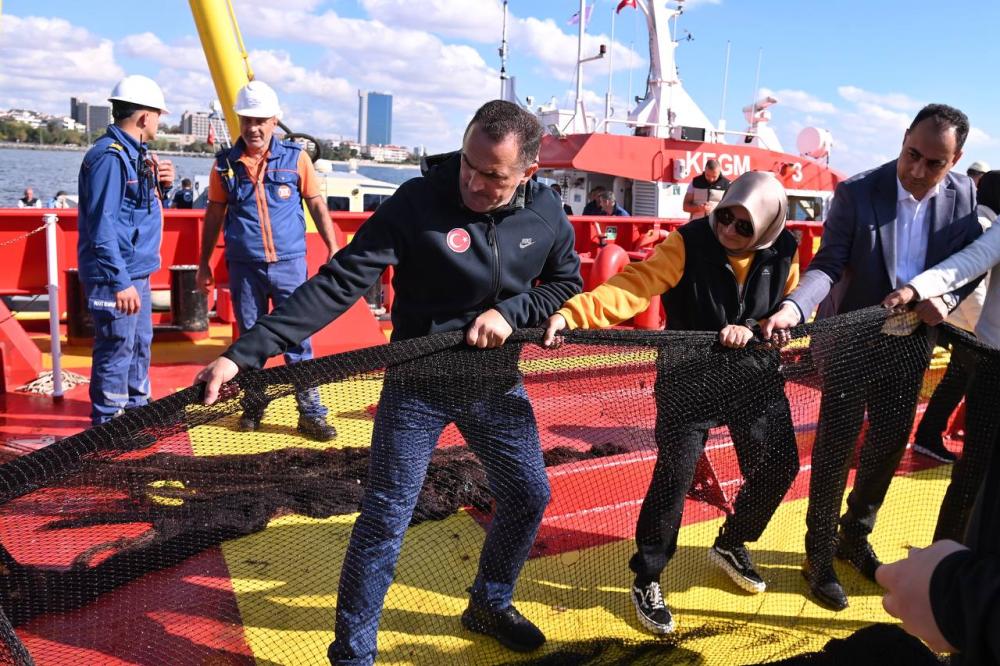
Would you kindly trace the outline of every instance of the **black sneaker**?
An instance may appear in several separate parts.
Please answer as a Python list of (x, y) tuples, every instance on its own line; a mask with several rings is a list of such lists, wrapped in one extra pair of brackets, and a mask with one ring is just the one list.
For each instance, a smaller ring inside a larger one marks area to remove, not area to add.
[(494, 638), (508, 649), (518, 652), (531, 652), (542, 646), (546, 640), (544, 634), (530, 621), (522, 616), (512, 604), (501, 610), (494, 610), (471, 601), (461, 617), (461, 624), (470, 631), (486, 635)]
[(868, 580), (875, 582), (875, 571), (882, 564), (866, 538), (856, 538), (845, 537), (843, 533), (839, 536), (835, 554), (837, 558), (846, 561), (857, 570)]
[(308, 417), (300, 415), (297, 426), (297, 430), (305, 436), (315, 441), (329, 441), (335, 438), (337, 434), (335, 427), (327, 423), (324, 417)]
[(953, 463), (957, 460), (957, 456), (945, 447), (940, 437), (932, 441), (915, 441), (913, 445), (914, 452), (944, 463)]
[(766, 591), (766, 583), (755, 569), (748, 550), (743, 544), (732, 546), (722, 546), (717, 542), (709, 549), (709, 561), (717, 565), (742, 589), (751, 593), (759, 593)]
[(633, 585), (631, 589), (631, 597), (634, 604), (639, 622), (648, 630), (654, 634), (663, 635), (671, 633), (674, 629), (674, 623), (671, 612), (665, 605), (659, 583), (654, 580), (643, 587)]
[(832, 565), (816, 566), (807, 559), (804, 563), (802, 570), (802, 574), (806, 581), (814, 598), (822, 605), (832, 610), (839, 611), (846, 609), (849, 604), (848, 598), (834, 570)]

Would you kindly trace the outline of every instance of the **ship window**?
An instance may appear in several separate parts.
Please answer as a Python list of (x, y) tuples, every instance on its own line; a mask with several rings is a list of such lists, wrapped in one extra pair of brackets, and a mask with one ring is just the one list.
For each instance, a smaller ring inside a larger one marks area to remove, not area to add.
[(384, 194), (365, 194), (363, 197), (363, 210), (369, 212), (374, 211), (386, 200), (390, 197), (390, 195)]
[(342, 196), (327, 196), (327, 206), (330, 211), (349, 211), (350, 207), (349, 198)]
[(822, 215), (822, 199), (819, 197), (805, 196), (789, 196), (789, 212), (788, 219), (795, 221), (814, 221), (819, 219)]

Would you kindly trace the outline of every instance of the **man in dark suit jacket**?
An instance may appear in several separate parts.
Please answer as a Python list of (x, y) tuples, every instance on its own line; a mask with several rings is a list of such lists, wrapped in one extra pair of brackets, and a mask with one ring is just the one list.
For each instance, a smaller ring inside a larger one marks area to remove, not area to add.
[[(777, 313), (763, 323), (763, 336), (787, 339), (787, 329), (804, 321), (818, 304), (819, 319), (880, 304), (886, 294), (970, 243), (982, 232), (975, 216), (975, 193), (971, 179), (949, 172), (960, 158), (969, 127), (965, 114), (949, 106), (934, 104), (922, 108), (906, 132), (898, 159), (839, 184), (825, 223), (820, 249), (799, 282)], [(901, 364), (899, 358), (927, 358), (933, 346), (929, 334), (888, 338), (876, 346), (837, 348), (847, 343), (834, 341), (823, 368), (823, 393), (812, 462), (807, 519), (805, 577), (814, 596), (824, 605), (840, 611), (849, 603), (833, 568), (833, 556), (846, 560), (871, 581), (880, 563), (867, 539), (908, 441), (926, 363)], [(938, 325), (975, 284), (940, 298), (922, 302), (916, 310), (924, 324)], [(869, 425), (847, 511), (837, 522), (852, 455), (867, 408)]]

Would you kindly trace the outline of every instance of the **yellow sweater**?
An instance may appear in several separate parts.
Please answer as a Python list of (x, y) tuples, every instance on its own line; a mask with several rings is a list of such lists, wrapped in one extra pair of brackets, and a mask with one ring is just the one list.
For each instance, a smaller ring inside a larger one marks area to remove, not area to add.
[[(653, 300), (677, 285), (683, 275), (685, 263), (685, 249), (683, 237), (675, 231), (656, 247), (652, 255), (644, 261), (631, 263), (622, 271), (591, 291), (579, 294), (568, 300), (557, 313), (565, 317), (568, 329), (583, 328), (603, 328), (620, 323), (647, 309)], [(737, 256), (729, 255), (729, 262), (741, 288), (750, 269), (755, 252)], [(796, 250), (785, 286), (785, 296), (797, 286), (799, 278), (798, 252)]]

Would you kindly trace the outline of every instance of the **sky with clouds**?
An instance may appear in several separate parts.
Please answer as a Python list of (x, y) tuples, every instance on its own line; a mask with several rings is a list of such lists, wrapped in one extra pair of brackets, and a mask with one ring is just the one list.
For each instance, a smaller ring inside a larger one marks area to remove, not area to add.
[[(1000, 93), (988, 72), (1000, 6), (995, 0), (954, 0), (945, 4), (923, 0), (689, 0), (679, 23), (677, 61), (685, 88), (713, 121), (724, 115), (730, 130), (744, 127), (740, 108), (752, 100), (759, 52), (761, 56), (759, 90), (780, 100), (772, 109), (774, 125), (787, 151), (794, 151), (796, 134), (810, 124), (830, 129), (835, 137), (832, 165), (849, 174), (895, 158), (904, 128), (921, 105), (933, 101), (953, 104), (968, 113), (973, 126), (960, 167), (978, 159), (1000, 168)], [(458, 147), (465, 123), (479, 104), (498, 95), (502, 3), (498, 0), (232, 0), (256, 76), (274, 85), (281, 97), (286, 122), (295, 129), (326, 137), (356, 137), (358, 88), (393, 94), (393, 142), (440, 152)], [(161, 82), (177, 122), (182, 110), (204, 110), (215, 95), (187, 1), (177, 0), (138, 3), (115, 0), (5, 0), (0, 18), (0, 108), (29, 108), (66, 115), (70, 95), (101, 102), (116, 80), (127, 73), (145, 73)], [(544, 102), (553, 97), (572, 107), (578, 33), (567, 21), (579, 7), (579, 0), (510, 0), (508, 71), (517, 77), (518, 95)], [(591, 0), (594, 5), (584, 51), (593, 54), (603, 42), (611, 52), (614, 117), (625, 117), (629, 99), (642, 94), (649, 60), (646, 28), (637, 11), (627, 8), (612, 22), (616, 0)], [(601, 116), (609, 78), (609, 59), (585, 65), (584, 104)], [(727, 41), (731, 50), (726, 109), (721, 109)]]

